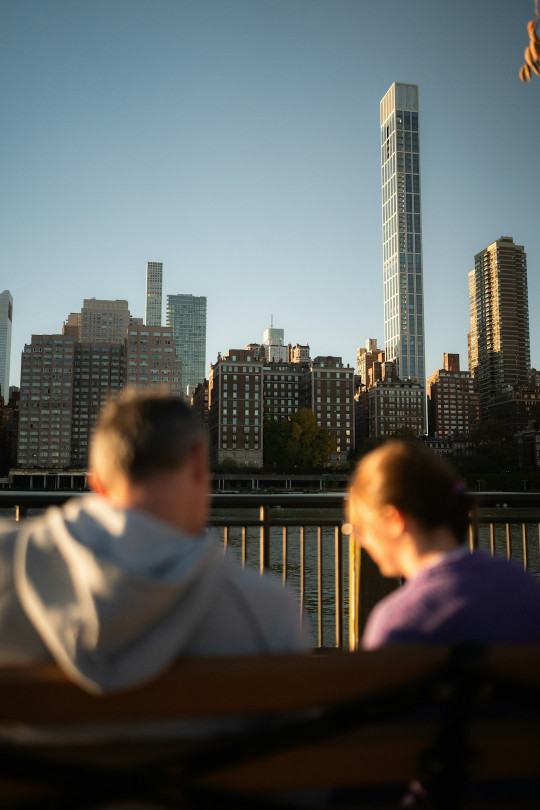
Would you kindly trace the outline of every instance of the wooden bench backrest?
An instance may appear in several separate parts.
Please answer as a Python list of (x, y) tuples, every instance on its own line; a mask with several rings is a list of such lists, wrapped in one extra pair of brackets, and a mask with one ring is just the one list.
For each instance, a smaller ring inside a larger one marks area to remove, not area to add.
[[(463, 700), (479, 701), (475, 682), (503, 688), (495, 701), (503, 704), (522, 688), (538, 709), (540, 690), (540, 645), (496, 647), (471, 656), (466, 652), (455, 666), (447, 648), (394, 647), (367, 653), (277, 656), (180, 661), (152, 683), (119, 693), (100, 696), (87, 693), (73, 684), (52, 664), (0, 670), (0, 726), (19, 723), (32, 725), (141, 723), (178, 718), (204, 718), (240, 715), (281, 715), (315, 708), (324, 709), (321, 727), (314, 713), (313, 728), (294, 725), (261, 736), (262, 747), (256, 752), (257, 737), (239, 738), (231, 748), (218, 744), (182, 761), (183, 779), (208, 789), (269, 792), (305, 788), (346, 787), (402, 783), (418, 776), (423, 754), (445, 758), (441, 792), (458, 779), (459, 751), (454, 751), (452, 712), (460, 713)], [(495, 720), (470, 723), (472, 740), (479, 764), (474, 773), (481, 780), (540, 780), (540, 758), (537, 753), (537, 741), (540, 737), (540, 712), (518, 712), (498, 718), (496, 705)], [(167, 762), (186, 753), (174, 741), (159, 740), (118, 751), (121, 766), (130, 756), (142, 769), (161, 755)], [(430, 684), (425, 703), (437, 709), (437, 720), (414, 713), (424, 705), (422, 689), (412, 701), (413, 714), (393, 710), (395, 696), (424, 683)], [(37, 760), (30, 759), (29, 771), (45, 756), (46, 771), (58, 765), (63, 776), (74, 766), (69, 747), (53, 762), (48, 749), (38, 747)], [(108, 769), (112, 749), (104, 743), (102, 756), (99, 745), (90, 747), (91, 766)], [(372, 704), (384, 708), (387, 699), (389, 710), (382, 721), (364, 710)], [(155, 781), (158, 791), (165, 777), (161, 773)], [(464, 751), (469, 755), (469, 742), (463, 738)], [(13, 753), (4, 747), (3, 757)], [(265, 735), (271, 743), (265, 750)]]

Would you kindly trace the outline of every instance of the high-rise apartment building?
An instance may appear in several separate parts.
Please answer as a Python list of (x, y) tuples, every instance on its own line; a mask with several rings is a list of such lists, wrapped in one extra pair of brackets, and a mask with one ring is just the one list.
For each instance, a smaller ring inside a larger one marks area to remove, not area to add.
[(10, 291), (6, 290), (0, 294), (0, 393), (6, 405), (9, 400), (9, 386), (10, 364), (12, 324), (13, 300)]
[[(74, 343), (74, 350), (71, 413), (71, 442), (70, 459), (67, 465), (65, 459), (60, 466), (83, 470), (87, 467), (91, 436), (102, 409), (108, 399), (118, 394), (124, 385), (125, 371), (125, 344), (94, 342), (96, 343)], [(52, 467), (58, 466), (52, 462), (48, 465)], [(20, 457), (18, 465), (23, 466)]]
[(452, 354), (444, 353), (443, 358), (443, 368), (434, 372), (427, 382), (429, 429), (429, 434), (434, 437), (444, 439), (459, 435), (467, 435), (480, 422), (480, 398), (474, 387), (474, 383), (470, 372), (460, 370), (459, 354)]
[(69, 467), (71, 463), (71, 448), (75, 342), (68, 336), (56, 334), (46, 335), (33, 335), (30, 344), (26, 344), (22, 353), (18, 450), (18, 466), (25, 468), (44, 468)]
[(189, 395), (193, 392), (198, 384), (203, 382), (205, 378), (206, 348), (206, 323), (207, 299), (203, 296), (194, 296), (190, 294), (167, 295), (167, 326), (172, 328), (176, 344), (177, 355), (182, 362), (183, 391)]
[(398, 378), (416, 380), (425, 388), (422, 243), (418, 85), (394, 83), (380, 103), (383, 258), (385, 340), (385, 360), (395, 362)]
[(159, 262), (148, 262), (146, 266), (146, 315), (145, 322), (147, 326), (161, 326), (162, 314), (162, 287), (163, 263)]
[(475, 267), (469, 274), (470, 331), (468, 337), (468, 352), (469, 368), (481, 398), (483, 419), (491, 417), (490, 406), (507, 386), (518, 387), (527, 385), (530, 365), (530, 346), (526, 256), (523, 246), (515, 245), (512, 237), (503, 236), (475, 256)]
[(64, 324), (64, 334), (81, 343), (111, 343), (122, 344), (126, 337), (127, 330), (132, 323), (142, 323), (142, 319), (131, 317), (127, 300), (102, 300), (93, 298), (85, 299), (80, 313), (71, 313)]
[(182, 396), (181, 363), (176, 354), (172, 329), (131, 324), (123, 343), (79, 342), (70, 334), (33, 335), (31, 343), (26, 345), (22, 356), (18, 453), (18, 466), (23, 469), (86, 469), (91, 436), (105, 402), (116, 395), (126, 386), (143, 390), (154, 389)]
[(176, 350), (172, 327), (152, 327), (141, 325), (133, 325), (129, 328), (126, 343), (126, 386), (141, 390), (156, 389), (168, 392), (175, 396), (182, 397), (182, 365), (176, 354)]
[(263, 378), (264, 356), (258, 347), (254, 349), (230, 350), (227, 355), (218, 357), (217, 362), (210, 367), (209, 382), (209, 414), (208, 418), (210, 441), (210, 456), (212, 463), (220, 465), (228, 459), (241, 466), (262, 467), (263, 459)]
[(349, 458), (355, 444), (354, 435), (354, 370), (348, 366), (344, 366), (341, 357), (329, 356), (318, 356), (310, 363), (309, 374), (309, 380), (311, 392), (310, 402), (311, 408), (316, 417), (318, 426), (329, 432), (333, 440), (333, 448), (331, 458), (331, 464), (338, 464), (345, 463)]

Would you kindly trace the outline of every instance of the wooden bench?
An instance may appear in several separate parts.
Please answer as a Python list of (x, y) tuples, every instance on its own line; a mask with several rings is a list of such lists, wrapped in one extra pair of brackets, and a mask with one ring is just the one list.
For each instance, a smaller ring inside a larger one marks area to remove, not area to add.
[[(154, 682), (125, 692), (99, 696), (82, 691), (51, 664), (0, 670), (0, 807), (39, 810), (93, 807), (261, 808), (272, 807), (397, 807), (408, 785), (416, 779), (429, 791), (429, 808), (540, 807), (540, 645), (511, 647), (464, 646), (453, 650), (442, 648), (394, 647), (371, 652), (194, 660), (181, 661)], [(204, 739), (192, 738), (186, 731), (186, 722), (203, 723)], [(89, 729), (98, 739), (87, 740), (82, 732)], [(215, 733), (218, 720), (224, 725), (225, 734)]]

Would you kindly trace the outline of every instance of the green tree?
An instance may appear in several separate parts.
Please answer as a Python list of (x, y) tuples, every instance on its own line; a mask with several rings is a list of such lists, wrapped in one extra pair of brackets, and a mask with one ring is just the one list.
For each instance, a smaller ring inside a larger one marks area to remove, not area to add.
[(267, 469), (274, 469), (282, 471), (290, 471), (294, 469), (309, 469), (327, 466), (333, 449), (333, 439), (329, 433), (317, 425), (316, 417), (310, 409), (300, 409), (287, 419), (275, 420), (272, 413), (265, 419), (264, 428), (264, 464)]

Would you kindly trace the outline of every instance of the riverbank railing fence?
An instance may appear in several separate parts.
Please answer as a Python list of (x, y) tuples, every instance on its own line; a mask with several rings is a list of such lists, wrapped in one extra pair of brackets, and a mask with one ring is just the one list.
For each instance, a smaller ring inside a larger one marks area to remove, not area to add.
[[(377, 601), (401, 583), (383, 578), (369, 558), (342, 530), (345, 521), (344, 508), (346, 497), (343, 493), (290, 494), (230, 494), (216, 493), (213, 498), (210, 523), (226, 548), (236, 555), (242, 564), (256, 564), (261, 571), (270, 568), (297, 592), (301, 617), (307, 614), (315, 646), (357, 650), (367, 615)], [(477, 506), (471, 515), (469, 542), (471, 549), (480, 548), (492, 554), (502, 554), (540, 578), (540, 493), (523, 493), (475, 493)], [(40, 492), (2, 490), (0, 494), (0, 515), (20, 520), (53, 505), (60, 505), (74, 494), (69, 491)]]

